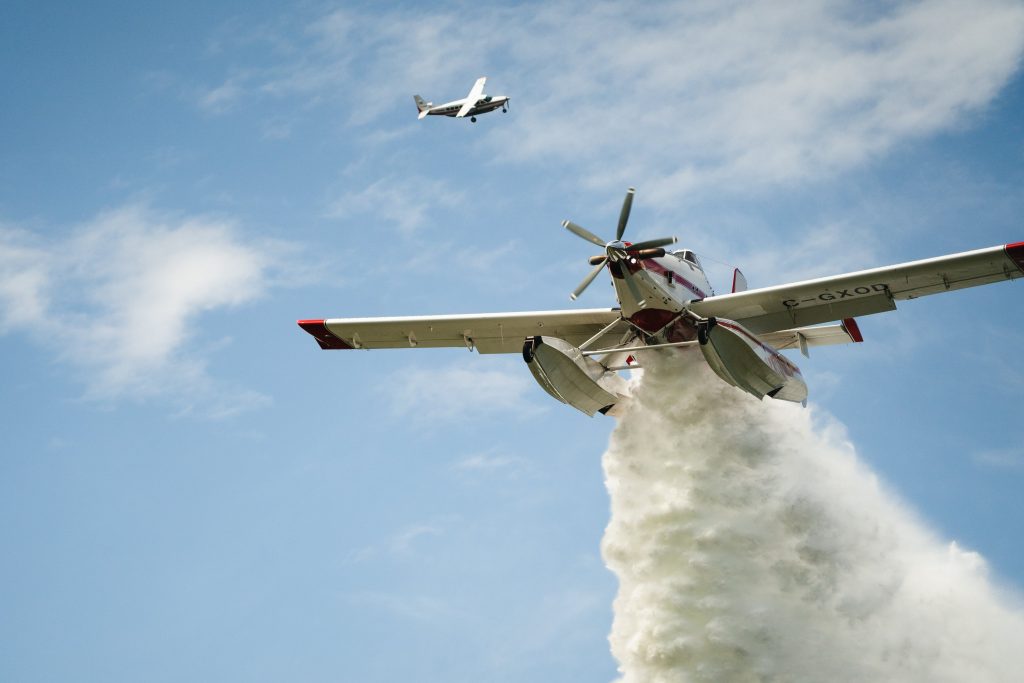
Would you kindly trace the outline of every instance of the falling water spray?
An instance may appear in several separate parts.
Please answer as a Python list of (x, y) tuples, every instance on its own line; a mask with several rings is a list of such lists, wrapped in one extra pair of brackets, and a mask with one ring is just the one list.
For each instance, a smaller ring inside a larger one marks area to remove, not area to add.
[(981, 556), (941, 541), (892, 496), (857, 458), (840, 425), (799, 405), (757, 400), (716, 379), (698, 354), (650, 355), (630, 407), (615, 429), (603, 462), (613, 512), (601, 546), (605, 561), (619, 579), (610, 644), (625, 683), (700, 681), (1024, 681), (1024, 615), (1016, 598), (992, 585)]

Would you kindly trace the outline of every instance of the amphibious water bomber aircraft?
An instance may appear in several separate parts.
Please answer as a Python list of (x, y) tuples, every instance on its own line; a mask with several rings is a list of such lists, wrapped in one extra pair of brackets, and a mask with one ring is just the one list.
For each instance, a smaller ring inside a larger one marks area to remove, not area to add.
[(314, 337), (323, 349), (465, 347), (483, 354), (520, 352), (538, 384), (554, 398), (588, 414), (619, 414), (628, 398), (628, 384), (618, 371), (641, 368), (646, 354), (656, 349), (697, 347), (714, 372), (724, 381), (755, 396), (805, 403), (808, 391), (799, 369), (779, 351), (797, 348), (806, 356), (810, 347), (863, 341), (854, 317), (894, 310), (898, 301), (985, 284), (1024, 277), (1024, 241), (884, 267), (765, 288), (747, 289), (745, 278), (735, 269), (731, 293), (715, 296), (697, 256), (687, 249), (665, 250), (678, 240), (669, 237), (632, 243), (622, 240), (635, 194), (631, 187), (623, 203), (614, 240), (608, 241), (567, 220), (562, 226), (604, 251), (589, 259), (593, 268), (571, 295), (574, 300), (606, 269), (611, 276), (619, 305), (615, 308), (459, 315), (301, 320), (297, 324)]
[(471, 122), (476, 122), (476, 116), (500, 108), (507, 113), (509, 97), (505, 96), (490, 96), (483, 93), (487, 78), (481, 77), (475, 83), (467, 97), (436, 106), (431, 102), (426, 102), (418, 95), (413, 95), (419, 113), (417, 119), (422, 119), (429, 115), (438, 115), (459, 118), (470, 116)]

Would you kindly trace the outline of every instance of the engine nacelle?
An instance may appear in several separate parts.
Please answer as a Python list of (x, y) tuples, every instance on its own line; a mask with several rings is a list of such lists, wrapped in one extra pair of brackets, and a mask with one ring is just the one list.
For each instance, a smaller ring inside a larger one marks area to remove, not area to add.
[(536, 380), (545, 391), (558, 400), (574, 407), (590, 416), (597, 412), (615, 415), (614, 407), (628, 397), (628, 384), (625, 379), (596, 361), (582, 355), (581, 351), (564, 340), (556, 337), (535, 336), (526, 339), (523, 349), (523, 357)]
[(765, 396), (795, 402), (805, 403), (807, 398), (807, 387), (798, 368), (777, 350), (761, 341), (738, 323), (722, 318), (711, 318), (699, 320), (697, 326), (699, 344), (704, 357), (715, 373), (725, 381), (761, 399)]

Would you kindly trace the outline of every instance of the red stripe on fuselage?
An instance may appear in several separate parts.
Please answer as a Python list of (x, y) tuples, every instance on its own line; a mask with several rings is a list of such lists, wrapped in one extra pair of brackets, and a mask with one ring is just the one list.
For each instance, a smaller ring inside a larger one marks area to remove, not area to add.
[(673, 280), (690, 290), (698, 299), (704, 299), (707, 295), (695, 285), (683, 277), (676, 271), (670, 269), (653, 259), (643, 259), (636, 264), (639, 268), (650, 270), (663, 276), (671, 272)]

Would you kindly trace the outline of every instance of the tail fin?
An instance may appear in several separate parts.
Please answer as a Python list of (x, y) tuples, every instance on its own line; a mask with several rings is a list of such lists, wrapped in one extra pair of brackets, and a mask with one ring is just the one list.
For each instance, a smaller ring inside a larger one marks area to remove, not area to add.
[(419, 113), (418, 119), (422, 119), (429, 113), (429, 109), (432, 103), (426, 102), (418, 95), (414, 95), (414, 99)]
[(746, 278), (738, 268), (734, 269), (732, 288), (732, 293), (736, 293), (746, 291), (748, 287)]

